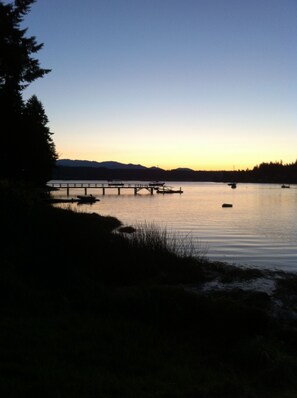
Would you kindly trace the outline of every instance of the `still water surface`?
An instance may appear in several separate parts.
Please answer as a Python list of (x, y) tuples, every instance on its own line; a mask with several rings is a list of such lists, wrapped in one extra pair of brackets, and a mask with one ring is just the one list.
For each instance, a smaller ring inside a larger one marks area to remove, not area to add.
[[(135, 196), (133, 191), (122, 191), (119, 196), (117, 189), (107, 191), (102, 196), (102, 190), (88, 189), (88, 193), (95, 195), (101, 200), (91, 205), (86, 204), (82, 205), (73, 204), (69, 206), (84, 212), (95, 212), (101, 215), (109, 215), (117, 218), (127, 225), (153, 224), (167, 230), (168, 234), (172, 233), (184, 242), (190, 242), (198, 254), (201, 249), (209, 259), (263, 268), (278, 269), (297, 272), (297, 186), (292, 184), (290, 189), (283, 189), (277, 184), (237, 184), (236, 190), (223, 183), (171, 182), (167, 184), (176, 188), (182, 187), (184, 194), (152, 195), (144, 190)], [(83, 194), (83, 189), (70, 189), (70, 197), (74, 197), (78, 194)], [(64, 189), (54, 193), (55, 196), (65, 197), (66, 193)], [(233, 208), (222, 208), (222, 203), (231, 203)]]

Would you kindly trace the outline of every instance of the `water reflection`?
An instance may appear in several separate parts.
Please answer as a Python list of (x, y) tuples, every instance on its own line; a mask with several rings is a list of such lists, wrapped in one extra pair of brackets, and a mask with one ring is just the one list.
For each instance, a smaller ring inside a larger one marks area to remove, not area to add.
[[(115, 216), (126, 225), (137, 225), (145, 223), (153, 223), (185, 238), (189, 238), (198, 250), (207, 248), (207, 256), (213, 259), (268, 268), (281, 268), (285, 270), (297, 270), (297, 187), (292, 185), (290, 189), (281, 189), (281, 185), (273, 184), (237, 184), (237, 189), (231, 189), (227, 184), (215, 183), (208, 183), (170, 182), (170, 185), (183, 189), (184, 194), (158, 195), (143, 191), (139, 194), (127, 193), (108, 192), (103, 196), (101, 191), (93, 189), (87, 191), (100, 198), (100, 202), (90, 205), (81, 205), (79, 209), (83, 211), (97, 212), (98, 214)], [(72, 190), (70, 194), (74, 196), (81, 193), (81, 189)], [(231, 203), (233, 208), (222, 208), (223, 203)], [(57, 191), (56, 196), (65, 196), (65, 191)], [(75, 204), (69, 206), (76, 208)]]

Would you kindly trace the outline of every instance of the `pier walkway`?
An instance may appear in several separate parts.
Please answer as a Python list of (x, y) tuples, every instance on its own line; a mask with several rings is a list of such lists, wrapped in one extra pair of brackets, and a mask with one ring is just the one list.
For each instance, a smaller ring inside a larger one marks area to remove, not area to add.
[(88, 189), (93, 189), (91, 190), (97, 189), (102, 192), (104, 196), (107, 190), (117, 190), (118, 195), (120, 195), (122, 190), (133, 190), (135, 195), (137, 195), (139, 191), (143, 190), (147, 190), (151, 195), (153, 195), (157, 187), (148, 183), (143, 184), (139, 183), (110, 183), (88, 182), (48, 182), (47, 185), (48, 187), (60, 189), (65, 189), (68, 197), (70, 194), (70, 189), (83, 189), (86, 196), (88, 193)]

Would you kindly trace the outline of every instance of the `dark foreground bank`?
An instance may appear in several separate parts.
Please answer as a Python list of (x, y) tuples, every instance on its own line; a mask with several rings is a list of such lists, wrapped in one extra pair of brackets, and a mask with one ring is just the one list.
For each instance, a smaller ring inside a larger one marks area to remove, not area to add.
[(167, 246), (161, 231), (128, 235), (117, 232), (122, 223), (115, 218), (58, 209), (46, 204), (40, 195), (24, 187), (15, 187), (2, 183), (0, 187), (2, 229), (0, 283), (0, 342), (0, 390), (3, 397), (25, 397), (36, 393), (43, 397), (201, 397), (205, 398), (238, 397), (295, 397), (297, 393), (297, 323), (295, 319), (297, 283), (295, 275), (250, 270), (178, 255), (175, 250)]

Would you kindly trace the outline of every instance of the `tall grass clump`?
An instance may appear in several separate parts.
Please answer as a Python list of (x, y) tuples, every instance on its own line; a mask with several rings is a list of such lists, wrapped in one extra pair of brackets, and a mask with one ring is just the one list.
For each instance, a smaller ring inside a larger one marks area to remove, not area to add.
[(145, 222), (138, 225), (136, 229), (136, 232), (129, 237), (130, 245), (135, 248), (142, 249), (147, 249), (153, 252), (161, 254), (169, 254), (184, 258), (195, 257), (203, 258), (205, 254), (203, 250), (199, 248), (198, 254), (192, 239), (189, 235), (183, 236), (174, 232), (168, 232), (167, 228), (158, 226), (153, 223), (149, 223)]

